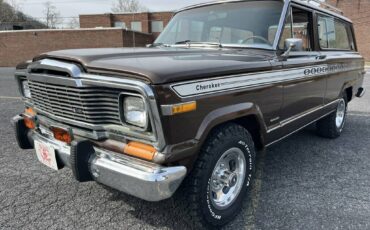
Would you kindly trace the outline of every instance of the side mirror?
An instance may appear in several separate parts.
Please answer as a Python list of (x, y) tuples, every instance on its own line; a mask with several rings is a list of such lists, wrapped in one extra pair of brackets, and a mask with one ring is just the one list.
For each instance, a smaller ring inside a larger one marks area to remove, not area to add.
[(287, 47), (288, 48), (284, 54), (282, 54), (282, 56), (287, 57), (291, 51), (303, 51), (303, 41), (302, 39), (294, 38), (289, 38), (285, 40), (285, 47)]

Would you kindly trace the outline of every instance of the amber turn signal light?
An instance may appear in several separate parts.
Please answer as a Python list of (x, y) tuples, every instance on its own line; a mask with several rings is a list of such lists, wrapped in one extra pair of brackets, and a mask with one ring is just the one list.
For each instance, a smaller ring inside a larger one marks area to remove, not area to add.
[(189, 102), (187, 103), (180, 104), (176, 105), (173, 105), (172, 109), (172, 113), (173, 115), (177, 114), (184, 113), (196, 110), (197, 106), (197, 103), (195, 102)]
[(55, 127), (51, 127), (50, 129), (53, 133), (55, 139), (66, 143), (69, 144), (72, 142), (72, 138), (71, 134), (67, 130), (60, 128)]
[(157, 150), (152, 146), (148, 145), (137, 142), (129, 142), (124, 148), (124, 153), (129, 155), (137, 157), (143, 159), (152, 161)]
[(25, 126), (29, 129), (35, 129), (36, 127), (35, 121), (31, 118), (26, 116), (24, 118), (24, 122)]
[(32, 116), (35, 116), (36, 114), (36, 112), (31, 108), (29, 107), (25, 109), (25, 114)]

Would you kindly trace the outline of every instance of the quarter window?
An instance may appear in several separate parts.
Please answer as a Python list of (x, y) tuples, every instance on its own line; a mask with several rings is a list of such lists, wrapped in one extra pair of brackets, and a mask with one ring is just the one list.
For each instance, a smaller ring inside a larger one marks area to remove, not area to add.
[(331, 17), (326, 17), (320, 16), (318, 20), (319, 43), (322, 49), (330, 49), (349, 50), (353, 49), (353, 45), (351, 43), (350, 38), (349, 27), (345, 24)]
[(136, 31), (137, 31), (141, 32), (142, 30), (142, 23), (139, 21), (134, 21), (132, 22), (131, 23), (131, 30)]

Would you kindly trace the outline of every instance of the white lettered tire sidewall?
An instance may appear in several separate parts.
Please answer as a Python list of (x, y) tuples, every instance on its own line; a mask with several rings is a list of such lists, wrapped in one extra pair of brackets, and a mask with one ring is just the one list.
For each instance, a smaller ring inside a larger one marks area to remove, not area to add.
[[(212, 162), (209, 162), (210, 167), (207, 168), (207, 172), (203, 175), (209, 179), (204, 178), (207, 183), (202, 185), (202, 192), (206, 194), (206, 200), (202, 199), (201, 202), (206, 202), (200, 206), (203, 208), (203, 213), (208, 222), (214, 223), (218, 226), (228, 222), (236, 216), (241, 208), (243, 199), (245, 197), (249, 187), (251, 186), (253, 176), (255, 160), (255, 156), (254, 145), (245, 140), (239, 139), (230, 140), (221, 148), (217, 150), (218, 151), (213, 153), (219, 157), (213, 157)], [(227, 208), (222, 210), (218, 209), (213, 205), (210, 190), (211, 176), (214, 168), (217, 162), (224, 152), (230, 149), (235, 147), (239, 148), (244, 154), (246, 162), (245, 174), (243, 185), (239, 193), (231, 205)], [(203, 192), (204, 188), (206, 192)]]

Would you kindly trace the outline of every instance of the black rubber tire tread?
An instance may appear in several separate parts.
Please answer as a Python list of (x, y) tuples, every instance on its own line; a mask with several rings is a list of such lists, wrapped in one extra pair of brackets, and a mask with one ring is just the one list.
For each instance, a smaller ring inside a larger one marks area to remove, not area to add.
[[(317, 134), (322, 137), (327, 138), (333, 139), (338, 138), (341, 134), (341, 130), (338, 130), (337, 126), (336, 128), (336, 111), (335, 111), (329, 115), (328, 116), (323, 118), (316, 122)], [(348, 101), (346, 93), (344, 93), (342, 97), (345, 101), (346, 107), (346, 111), (345, 118), (346, 120), (348, 105)]]
[[(218, 157), (213, 154), (214, 150), (218, 148), (218, 146), (225, 144), (232, 138), (240, 138), (246, 142), (250, 148), (250, 151), (253, 158), (253, 166), (252, 175), (254, 175), (255, 168), (254, 162), (256, 153), (253, 140), (250, 134), (246, 129), (239, 125), (234, 123), (226, 123), (214, 129), (205, 142), (201, 150), (192, 170), (185, 180), (181, 188), (182, 199), (184, 207), (188, 213), (188, 217), (191, 218), (191, 225), (192, 229), (216, 229), (221, 227), (231, 221), (239, 212), (242, 206), (242, 201), (239, 205), (238, 210), (232, 217), (225, 219), (225, 222), (221, 224), (216, 224), (208, 222), (204, 219), (201, 206), (201, 199), (205, 197), (201, 192), (200, 185), (203, 179), (202, 176), (206, 172), (208, 167), (214, 167), (214, 165), (206, 164), (212, 161), (213, 158)], [(248, 194), (244, 193), (245, 197)], [(245, 189), (244, 185), (242, 189)]]

